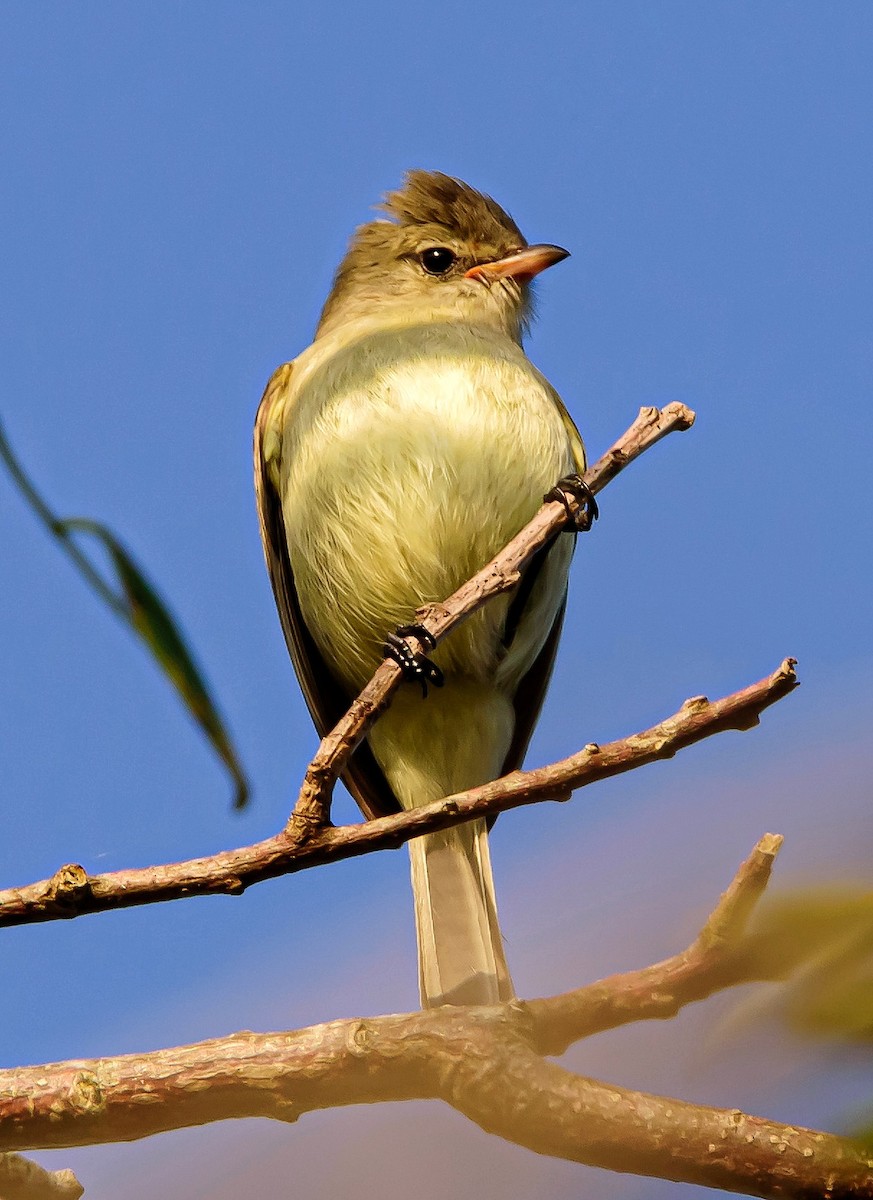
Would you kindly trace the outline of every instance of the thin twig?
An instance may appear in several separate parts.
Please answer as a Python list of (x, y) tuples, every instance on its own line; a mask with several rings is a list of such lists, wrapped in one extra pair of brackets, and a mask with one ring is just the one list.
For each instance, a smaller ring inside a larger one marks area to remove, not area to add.
[[(288, 828), (289, 834), (301, 842), (329, 821), (332, 790), (357, 745), (388, 706), (402, 679), (402, 671), (393, 660), (385, 660), (339, 722), (323, 739), (306, 772)], [(568, 492), (565, 505), (555, 500), (544, 504), (533, 518), (494, 559), (442, 603), (428, 604), (417, 610), (414, 620), (428, 631), (436, 644), (493, 597), (509, 592), (519, 584), (523, 571), (537, 552), (568, 524), (568, 513), (575, 516), (581, 504)], [(629, 464), (671, 432), (688, 430), (696, 419), (693, 411), (676, 401), (661, 409), (644, 406), (631, 426), (584, 475), (584, 480), (592, 493), (598, 493)], [(428, 649), (419, 643), (419, 652)]]
[(775, 672), (749, 687), (714, 702), (700, 696), (687, 700), (676, 713), (645, 731), (602, 745), (589, 744), (573, 756), (545, 767), (523, 771), (409, 811), (358, 824), (315, 829), (305, 841), (284, 833), (250, 846), (184, 862), (91, 876), (77, 863), (63, 867), (50, 879), (0, 892), (0, 927), (57, 919), (197, 895), (238, 894), (253, 882), (400, 845), (411, 838), (476, 818), (547, 800), (566, 800), (577, 789), (655, 761), (667, 759), (685, 747), (728, 729), (746, 730), (757, 724), (761, 712), (797, 687), (794, 659), (786, 659)]

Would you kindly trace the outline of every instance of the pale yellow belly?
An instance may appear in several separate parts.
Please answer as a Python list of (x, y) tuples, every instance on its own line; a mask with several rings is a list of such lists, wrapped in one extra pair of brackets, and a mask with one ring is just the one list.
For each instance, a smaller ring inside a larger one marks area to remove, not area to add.
[[(303, 615), (329, 665), (352, 691), (360, 688), (379, 662), (386, 633), (407, 620), (421, 603), (445, 598), (497, 552), (538, 509), (544, 492), (574, 466), (567, 430), (544, 382), (520, 354), (494, 357), (487, 348), (464, 341), (456, 349), (444, 343), (423, 358), (408, 344), (398, 353), (364, 355), (315, 374), (301, 393), (282, 446), (284, 507), (290, 554)], [(495, 601), (447, 638), (435, 654), (444, 671), (486, 681), (501, 673), (510, 692), (546, 637), (563, 593), (572, 544), (568, 537), (557, 544), (537, 599), (533, 630), (515, 646), (515, 661), (507, 662), (501, 638), (508, 599)]]

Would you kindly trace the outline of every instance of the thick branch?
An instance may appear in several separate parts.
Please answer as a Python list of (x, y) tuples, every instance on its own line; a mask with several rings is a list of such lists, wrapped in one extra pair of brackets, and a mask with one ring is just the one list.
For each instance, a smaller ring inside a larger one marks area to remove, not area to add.
[(513, 773), (501, 779), (418, 808), (365, 823), (314, 829), (306, 840), (286, 831), (254, 845), (184, 862), (89, 876), (82, 867), (74, 864), (61, 868), (51, 879), (0, 892), (0, 927), (45, 921), (195, 895), (238, 894), (253, 882), (396, 846), (419, 835), (543, 800), (566, 800), (577, 789), (655, 761), (671, 758), (677, 751), (727, 729), (745, 730), (757, 725), (761, 712), (797, 687), (794, 659), (786, 659), (773, 674), (742, 690), (712, 703), (700, 695), (685, 702), (676, 714), (638, 734), (603, 745), (589, 744), (576, 754), (549, 766)]
[(539, 1153), (624, 1172), (708, 1185), (765, 1197), (873, 1197), (873, 1170), (866, 1154), (844, 1139), (743, 1114), (651, 1095), (577, 1076), (539, 1057), (527, 1043), (514, 1016), (499, 1009), (468, 1010), (447, 1008), (400, 1016), (340, 1021), (289, 1033), (245, 1034), (150, 1054), (45, 1066), (36, 1071), (0, 1073), (0, 1090), (13, 1098), (0, 1104), (0, 1143), (44, 1148), (132, 1140), (167, 1130), (229, 1118), (267, 1117), (290, 1122), (310, 1110), (372, 1102), (438, 1098), (452, 1105), (482, 1128)]
[(443, 1008), (405, 1015), (339, 1021), (282, 1034), (245, 1033), (181, 1048), (103, 1060), (84, 1060), (0, 1073), (0, 1147), (46, 1148), (135, 1139), (163, 1131), (224, 1119), (257, 1116), (292, 1122), (306, 1111), (362, 1103), (433, 1097), (444, 1100), (488, 1131), (540, 1153), (615, 1170), (703, 1184), (764, 1197), (873, 1197), (873, 1162), (855, 1144), (832, 1135), (784, 1125), (741, 1113), (641, 1093), (577, 1076), (542, 1058), (531, 1044), (530, 1006), (516, 1002), (496, 1008)]
[[(534, 517), (499, 554), (444, 602), (422, 606), (415, 614), (415, 621), (427, 629), (436, 643), (491, 599), (514, 589), (534, 555), (567, 526), (568, 514), (578, 514), (579, 501), (568, 491), (565, 504), (553, 501), (544, 504)], [(337, 725), (323, 739), (305, 775), (288, 829), (306, 837), (313, 826), (325, 825), (329, 820), (332, 789), (357, 745), (388, 706), (403, 676), (397, 663), (386, 659)], [(592, 493), (598, 493), (631, 462), (671, 432), (686, 430), (694, 423), (695, 413), (676, 401), (662, 409), (644, 406), (627, 432), (585, 473), (584, 480)], [(427, 649), (419, 643), (419, 652)]]

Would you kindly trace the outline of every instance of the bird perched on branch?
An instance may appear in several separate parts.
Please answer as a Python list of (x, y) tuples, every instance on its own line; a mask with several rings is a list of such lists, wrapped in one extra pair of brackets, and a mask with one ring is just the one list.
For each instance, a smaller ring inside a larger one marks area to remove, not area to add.
[[(409, 679), (353, 757), (343, 779), (368, 818), (407, 809), (492, 780), (520, 765), (543, 700), (564, 612), (572, 538), (559, 538), (529, 568), (515, 594), (495, 599), (457, 628), (427, 658), (413, 654), (404, 636), (421, 604), (444, 599), (488, 561), (532, 517), (557, 479), (585, 469), (582, 440), (558, 395), (523, 353), (522, 338), (531, 314), (530, 281), (568, 253), (554, 245), (528, 245), (512, 218), (491, 198), (441, 173), (414, 170), (384, 201), (385, 218), (360, 226), (336, 275), (311, 347), (273, 374), (259, 408), (255, 432), (256, 485), (266, 559), (290, 654), (319, 734), (331, 729), (388, 652), (400, 661)], [(480, 820), (410, 841), (422, 1004), (494, 1004), (514, 995), (498, 923), (485, 821)]]

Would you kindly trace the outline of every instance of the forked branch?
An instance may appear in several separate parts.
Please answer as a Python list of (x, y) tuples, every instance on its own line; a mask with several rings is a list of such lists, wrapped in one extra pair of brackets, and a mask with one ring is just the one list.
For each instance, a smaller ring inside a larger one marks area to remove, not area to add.
[[(442, 603), (425, 605), (416, 612), (415, 621), (427, 630), (435, 644), (495, 596), (509, 592), (519, 584), (523, 571), (535, 554), (567, 526), (568, 516), (576, 516), (580, 507), (578, 499), (568, 492), (564, 502), (546, 501), (535, 516), (494, 559)], [(329, 821), (332, 789), (357, 745), (388, 705), (403, 676), (396, 662), (386, 659), (337, 725), (323, 739), (305, 775), (289, 826), (292, 831), (301, 830), (305, 837), (309, 828), (322, 826)], [(597, 494), (629, 464), (671, 432), (689, 430), (695, 419), (694, 412), (676, 401), (662, 409), (643, 407), (632, 425), (583, 476), (590, 493)], [(419, 652), (428, 649), (419, 643)]]
[[(90, 875), (78, 864), (65, 865), (49, 879), (0, 892), (0, 927), (57, 919), (197, 895), (239, 894), (255, 882), (330, 862), (401, 845), (412, 837), (542, 800), (567, 800), (575, 789), (669, 756), (681, 749), (725, 729), (747, 729), (758, 723), (760, 712), (797, 686), (793, 660), (787, 658), (772, 675), (745, 689), (712, 703), (700, 696), (687, 701), (677, 713), (648, 730), (602, 746), (587, 744), (582, 751), (547, 767), (512, 774), (488, 784), (410, 811), (363, 823), (334, 828), (329, 823), (330, 799), (335, 782), (358, 742), (388, 704), (402, 676), (398, 665), (386, 659), (334, 730), (324, 738), (306, 774), (295, 810), (285, 829), (260, 843), (183, 862)], [(566, 525), (569, 512), (560, 502), (546, 502), (530, 523), (483, 569), (442, 604), (425, 606), (416, 616), (438, 641), (492, 597), (514, 588), (531, 557)], [(590, 491), (597, 493), (628, 464), (672, 430), (688, 429), (695, 415), (679, 403), (662, 409), (643, 408), (633, 425), (584, 476)], [(578, 502), (569, 494), (566, 501), (572, 515)]]
[[(64, 865), (48, 880), (0, 892), (0, 926), (74, 917), (86, 913), (202, 894), (238, 894), (254, 882), (323, 862), (397, 845), (423, 831), (457, 824), (473, 813), (489, 813), (550, 797), (566, 798), (574, 787), (663, 756), (720, 728), (716, 707), (710, 707), (703, 722), (685, 719), (680, 728), (663, 732), (667, 740), (658, 748), (659, 728), (596, 752), (592, 749), (538, 773), (517, 773), (485, 792), (465, 793), (409, 814), (336, 830), (328, 825), (333, 786), (356, 745), (387, 705), (402, 676), (399, 668), (389, 660), (383, 663), (335, 729), (324, 738), (306, 773), (292, 818), (283, 832), (255, 845), (185, 862), (91, 876), (79, 864)], [(533, 519), (496, 558), (442, 604), (427, 606), (416, 615), (437, 641), (489, 599), (517, 585), (523, 569), (535, 553), (562, 529), (579, 503), (569, 494), (566, 507), (558, 502), (545, 503)], [(591, 493), (598, 492), (628, 464), (671, 431), (690, 428), (695, 414), (677, 402), (661, 410), (645, 407), (629, 429), (584, 476)], [(757, 719), (757, 711), (784, 692), (782, 680), (762, 701), (748, 719)]]
[(197, 895), (238, 894), (253, 883), (327, 863), (397, 846), (414, 837), (468, 820), (547, 800), (567, 800), (575, 790), (652, 762), (670, 758), (681, 749), (727, 729), (748, 729), (757, 724), (761, 712), (797, 687), (794, 660), (786, 659), (773, 674), (748, 687), (712, 703), (702, 696), (689, 699), (676, 713), (647, 730), (604, 745), (590, 744), (574, 755), (545, 767), (516, 772), (495, 781), (409, 811), (371, 821), (338, 827), (324, 826), (309, 829), (307, 838), (300, 835), (300, 827), (249, 846), (183, 862), (90, 876), (76, 864), (61, 868), (51, 879), (0, 892), (0, 927), (43, 921)]
[(666, 1006), (640, 1004), (643, 978), (649, 992), (671, 997), (670, 1010), (739, 981), (726, 964), (737, 960), (748, 914), (763, 891), (781, 839), (767, 834), (740, 870), (692, 946), (671, 960), (557, 997), (488, 1008), (442, 1008), (402, 1015), (336, 1021), (296, 1031), (267, 1034), (244, 1033), (184, 1047), (111, 1059), (82, 1060), (0, 1073), (0, 1148), (47, 1148), (136, 1139), (162, 1131), (224, 1119), (254, 1116), (290, 1121), (313, 1109), (417, 1098), (440, 1098), (489, 1131), (543, 1154), (616, 1170), (711, 1186), (763, 1197), (873, 1197), (873, 1161), (863, 1149), (845, 1139), (744, 1114), (641, 1093), (572, 1074), (544, 1058), (594, 1030), (624, 1021), (666, 1015)]
[[(243, 1033), (195, 1045), (111, 1059), (77, 1061), (0, 1072), (0, 1150), (70, 1146), (141, 1138), (161, 1131), (235, 1117), (262, 1116), (289, 1121), (312, 1109), (389, 1100), (440, 1097), (485, 1129), (542, 1153), (592, 1165), (774, 1197), (873, 1197), (873, 1159), (845, 1139), (745, 1115), (623, 1089), (572, 1074), (546, 1059), (585, 1036), (632, 1021), (672, 1016), (684, 1005), (741, 982), (765, 977), (767, 965), (747, 950), (746, 922), (767, 881), (781, 838), (767, 834), (746, 861), (690, 948), (660, 963), (557, 996), (487, 1008), (447, 1007), (404, 1015), (337, 1021), (283, 1034)], [(747, 729), (757, 724), (762, 711), (797, 686), (793, 659), (786, 659), (770, 676), (713, 703), (698, 695), (653, 728), (605, 745), (593, 744), (551, 766), (513, 774), (411, 811), (338, 829), (329, 825), (331, 792), (355, 747), (387, 706), (402, 677), (398, 666), (386, 660), (334, 730), (323, 740), (308, 770), (287, 828), (265, 842), (189, 862), (90, 876), (77, 864), (61, 868), (50, 880), (0, 892), (0, 926), (34, 922), (200, 894), (237, 894), (262, 879), (393, 846), (424, 833), (543, 800), (565, 800), (580, 787), (660, 759), (725, 729)], [(437, 642), (489, 600), (516, 587), (528, 561), (567, 525), (568, 508), (550, 501), (494, 560), (443, 603), (422, 607), (415, 616)], [(688, 428), (694, 415), (679, 404), (644, 410), (629, 431), (586, 473), (585, 481), (594, 493), (670, 430)], [(44, 1184), (79, 1185), (46, 1175)], [(0, 1163), (22, 1163), (14, 1156), (0, 1154)], [(569, 520), (577, 502), (568, 494)]]

